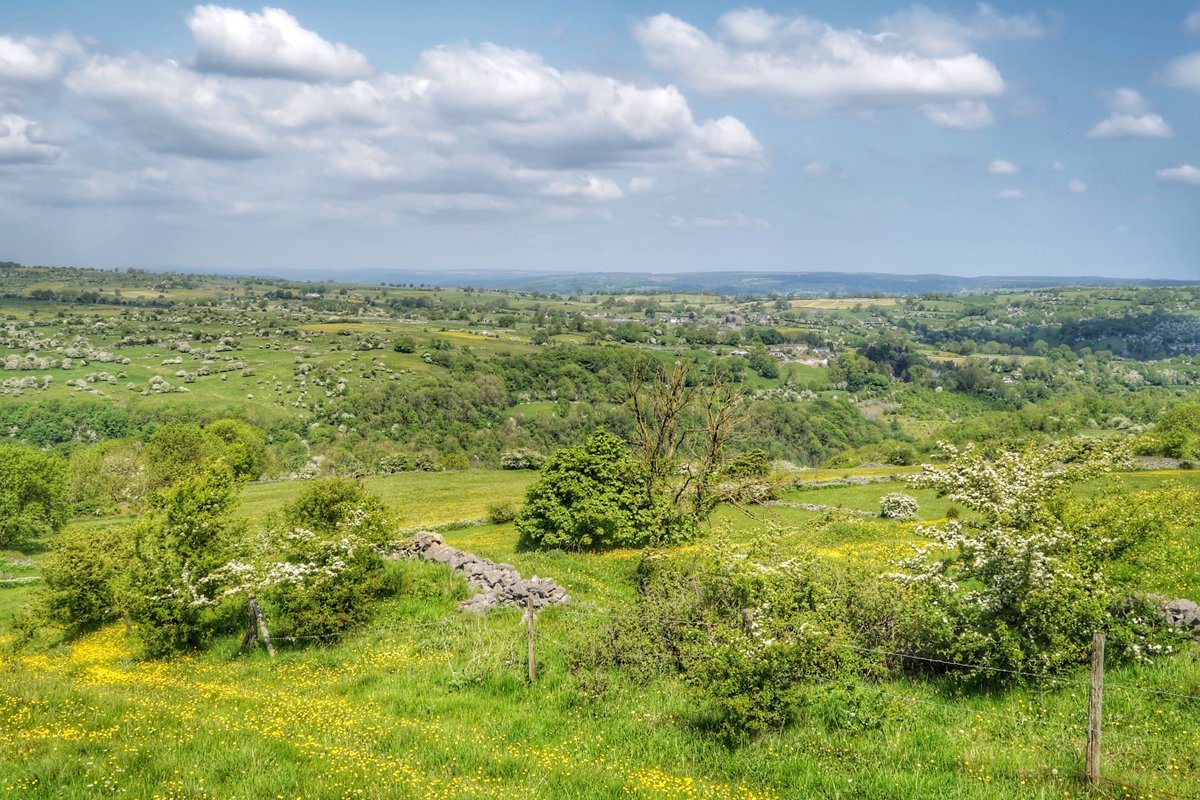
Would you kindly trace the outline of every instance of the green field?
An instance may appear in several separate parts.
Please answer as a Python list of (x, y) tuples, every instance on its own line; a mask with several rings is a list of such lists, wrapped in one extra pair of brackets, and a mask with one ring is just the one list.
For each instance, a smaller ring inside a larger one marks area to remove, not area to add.
[[(930, 798), (1092, 797), (1079, 778), (1085, 734), (1086, 676), (1082, 673), (1005, 690), (969, 693), (952, 682), (895, 678), (832, 693), (803, 723), (735, 749), (703, 735), (703, 713), (686, 687), (673, 680), (634, 681), (622, 673), (571, 669), (577, 653), (630, 599), (638, 551), (618, 551), (600, 555), (516, 552), (513, 525), (452, 525), (444, 534), (456, 546), (515, 564), (525, 574), (554, 575), (577, 602), (541, 612), (537, 625), (538, 682), (525, 681), (526, 632), (518, 611), (466, 616), (452, 608), (463, 587), (441, 566), (398, 562), (408, 590), (379, 608), (369, 627), (337, 644), (284, 640), (274, 661), (260, 651), (238, 654), (236, 637), (221, 638), (207, 651), (168, 661), (139, 661), (119, 624), (49, 649), (5, 654), (0, 662), (0, 796), (39, 798), (132, 797), (561, 798)], [(1106, 784), (1101, 797), (1186, 797), (1199, 774), (1200, 663), (1182, 655), (1111, 670), (1106, 695), (1105, 774), (1128, 785)], [(473, 471), (370, 478), (368, 485), (388, 499), (403, 526), (431, 526), (484, 515), (490, 502), (519, 499), (534, 473)], [(811, 525), (823, 514), (776, 506), (745, 514), (721, 508), (711, 524), (732, 528), (739, 540), (763, 533), (767, 521), (810, 539), (819, 556), (880, 565), (917, 534), (914, 525), (856, 518), (851, 527)], [(867, 509), (900, 483), (790, 491), (784, 498)], [(299, 487), (292, 481), (247, 486), (241, 513), (256, 522), (285, 502)], [(1200, 530), (1173, 533), (1193, 593), (1200, 589)], [(1200, 483), (1200, 473), (1133, 473), (1120, 479), (1141, 490), (1176, 482)], [(0, 589), (0, 620), (32, 594), (30, 587)], [(944, 505), (917, 492), (925, 516), (941, 513)]]

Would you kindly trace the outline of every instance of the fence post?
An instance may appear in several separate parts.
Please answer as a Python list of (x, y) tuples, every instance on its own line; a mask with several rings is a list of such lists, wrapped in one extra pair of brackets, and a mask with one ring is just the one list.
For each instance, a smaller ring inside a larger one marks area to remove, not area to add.
[(527, 594), (526, 602), (527, 642), (528, 679), (531, 684), (536, 681), (535, 631), (535, 615), (532, 596)]
[(1088, 786), (1094, 788), (1100, 783), (1100, 759), (1102, 716), (1102, 700), (1104, 677), (1104, 651), (1105, 641), (1103, 633), (1095, 633), (1092, 644), (1091, 673), (1089, 689), (1087, 742), (1085, 775)]

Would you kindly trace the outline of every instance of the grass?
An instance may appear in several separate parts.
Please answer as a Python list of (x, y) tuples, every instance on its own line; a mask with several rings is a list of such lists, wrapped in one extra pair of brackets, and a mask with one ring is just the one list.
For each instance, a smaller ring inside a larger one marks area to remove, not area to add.
[[(1077, 798), (1094, 797), (1079, 779), (1085, 735), (1086, 675), (988, 693), (964, 693), (954, 682), (897, 678), (873, 684), (816, 688), (800, 724), (742, 747), (729, 748), (703, 733), (707, 710), (681, 682), (659, 677), (637, 682), (625, 673), (570, 668), (574, 652), (595, 638), (607, 609), (619, 609), (631, 599), (636, 550), (597, 555), (517, 552), (513, 524), (452, 526), (443, 531), (449, 543), (563, 582), (578, 602), (542, 612), (537, 622), (538, 682), (525, 681), (525, 629), (516, 610), (471, 617), (452, 610), (462, 586), (439, 566), (400, 561), (406, 591), (381, 605), (369, 630), (338, 643), (281, 643), (274, 661), (259, 651), (237, 654), (238, 636), (220, 638), (206, 651), (167, 661), (139, 661), (120, 625), (107, 627), (45, 652), (0, 652), (0, 797), (291, 798), (648, 798), (678, 800), (737, 798)], [(1187, 797), (1200, 779), (1200, 663), (1183, 653), (1151, 664), (1129, 664), (1110, 670), (1106, 692), (1105, 774), (1135, 788), (1106, 785), (1099, 797)], [(471, 471), (366, 478), (413, 527), (484, 515), (489, 502), (519, 497), (535, 473)], [(880, 563), (915, 535), (913, 525), (867, 519), (803, 526), (821, 514), (780, 507), (769, 509), (826, 557)], [(264, 483), (247, 486), (242, 513), (256, 521), (291, 497), (296, 484)], [(805, 502), (867, 504), (896, 483), (795, 491)], [(712, 525), (737, 526), (740, 539), (761, 530), (761, 524), (723, 508)], [(1121, 476), (1139, 489), (1159, 489), (1181, 473)], [(1200, 530), (1173, 532), (1183, 548), (1200, 554)], [(29, 573), (20, 553), (2, 552), (0, 560)], [(30, 594), (23, 588), (0, 590), (0, 603)], [(1181, 479), (1200, 483), (1200, 472)]]

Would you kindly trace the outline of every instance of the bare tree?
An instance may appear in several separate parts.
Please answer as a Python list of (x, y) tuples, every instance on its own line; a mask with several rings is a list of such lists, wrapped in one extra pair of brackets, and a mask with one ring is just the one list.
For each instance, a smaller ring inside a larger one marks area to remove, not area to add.
[(689, 503), (691, 513), (706, 515), (712, 508), (711, 483), (723, 460), (725, 447), (736, 427), (747, 418), (744, 392), (720, 371), (709, 384), (692, 381), (692, 363), (679, 360), (669, 367), (659, 367), (648, 376), (640, 370), (630, 375), (626, 405), (634, 422), (633, 441), (646, 468), (644, 491), (648, 503), (660, 491), (667, 492), (676, 508)]

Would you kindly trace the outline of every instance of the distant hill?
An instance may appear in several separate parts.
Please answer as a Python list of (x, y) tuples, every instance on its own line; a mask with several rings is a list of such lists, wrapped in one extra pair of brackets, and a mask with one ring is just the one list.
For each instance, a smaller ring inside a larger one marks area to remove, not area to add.
[[(968, 277), (933, 274), (908, 275), (884, 273), (813, 272), (752, 272), (744, 271), (660, 273), (591, 272), (587, 273), (547, 273), (481, 270), (436, 272), (427, 271), (357, 270), (338, 272), (336, 280), (378, 283), (411, 283), (446, 286), (469, 286), (569, 294), (600, 291), (660, 291), (677, 292), (698, 291), (728, 294), (766, 294), (770, 293), (826, 295), (833, 292), (849, 295), (861, 295), (871, 292), (898, 295), (932, 292), (965, 292), (1062, 286), (1186, 285), (1200, 280), (1132, 279), (1096, 277), (1000, 276)], [(288, 277), (299, 277), (293, 271)]]
[[(554, 293), (565, 295), (595, 292), (695, 292), (760, 295), (772, 293), (823, 296), (834, 292), (849, 296), (861, 296), (874, 293), (905, 295), (929, 292), (962, 293), (1073, 286), (1170, 286), (1200, 284), (1200, 275), (1191, 280), (1116, 278), (1093, 276), (991, 276), (969, 277), (938, 274), (908, 274), (822, 271), (794, 272), (734, 271), (662, 273), (636, 272), (548, 272), (505, 270), (397, 270), (373, 268), (349, 268), (332, 270), (216, 268), (204, 269), (163, 267), (144, 271), (234, 276), (256, 276), (325, 283), (410, 284), (449, 287), (471, 287)], [(0, 262), (0, 269), (20, 267), (16, 262)]]

